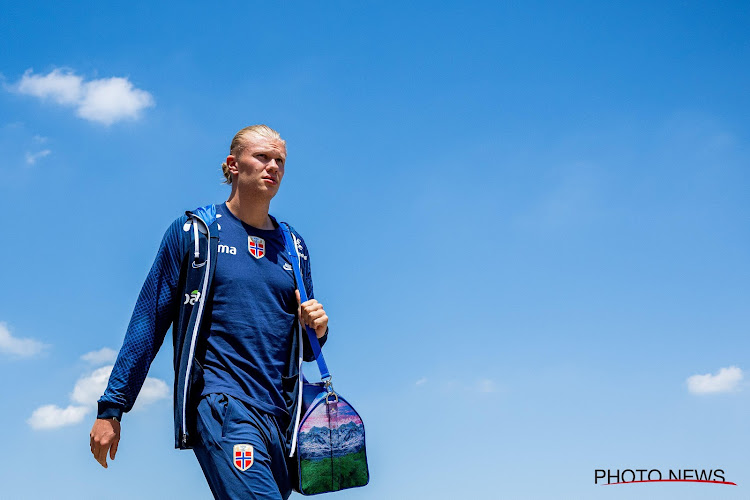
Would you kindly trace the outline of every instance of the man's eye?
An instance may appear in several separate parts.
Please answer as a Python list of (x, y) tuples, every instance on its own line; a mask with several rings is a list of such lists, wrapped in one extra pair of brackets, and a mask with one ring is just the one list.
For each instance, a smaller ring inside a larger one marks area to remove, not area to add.
[(256, 157), (261, 159), (265, 159), (266, 157), (266, 155), (264, 154), (256, 154)]

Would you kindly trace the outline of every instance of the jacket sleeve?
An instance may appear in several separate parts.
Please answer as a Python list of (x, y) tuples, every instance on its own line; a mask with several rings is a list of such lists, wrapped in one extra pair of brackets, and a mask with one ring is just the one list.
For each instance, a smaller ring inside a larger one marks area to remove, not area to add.
[[(309, 299), (314, 298), (314, 294), (309, 253), (305, 243), (301, 236), (295, 231), (293, 231), (299, 242), (298, 249), (301, 259), (301, 270), (306, 291)], [(315, 358), (307, 334), (303, 334), (303, 361), (313, 361)], [(318, 341), (321, 347), (326, 343), (329, 333), (327, 329), (324, 335)]]
[(180, 304), (176, 293), (182, 256), (181, 245), (183, 226), (188, 217), (183, 216), (172, 223), (165, 233), (154, 262), (139, 295), (120, 351), (104, 394), (98, 402), (98, 418), (122, 417), (122, 412), (127, 412), (132, 408), (146, 378), (148, 370), (162, 343), (174, 316), (175, 309)]

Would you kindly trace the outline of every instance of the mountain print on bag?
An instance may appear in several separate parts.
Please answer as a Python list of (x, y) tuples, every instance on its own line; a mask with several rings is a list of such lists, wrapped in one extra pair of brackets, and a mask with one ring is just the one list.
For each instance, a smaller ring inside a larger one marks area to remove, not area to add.
[(369, 479), (365, 451), (365, 441), (364, 426), (361, 419), (354, 409), (343, 398), (336, 402), (326, 404), (325, 399), (306, 412), (298, 437), (298, 447), (302, 494), (312, 494), (365, 485)]
[[(300, 457), (304, 459), (312, 459), (329, 458), (333, 456), (339, 457), (360, 451), (364, 445), (364, 427), (361, 420), (348, 404), (342, 403), (328, 405), (328, 413), (325, 405), (321, 405), (305, 421), (301, 427), (299, 436), (300, 448)], [(330, 414), (331, 427), (328, 426), (328, 414)]]

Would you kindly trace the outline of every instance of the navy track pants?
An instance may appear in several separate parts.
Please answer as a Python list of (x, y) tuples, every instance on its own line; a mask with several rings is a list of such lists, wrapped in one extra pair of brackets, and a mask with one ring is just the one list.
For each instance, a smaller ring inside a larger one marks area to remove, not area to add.
[(287, 468), (283, 435), (274, 417), (246, 405), (230, 396), (222, 394), (209, 394), (200, 400), (197, 410), (196, 428), (198, 436), (194, 451), (215, 498), (221, 500), (235, 499), (286, 500), (291, 494), (291, 486)]

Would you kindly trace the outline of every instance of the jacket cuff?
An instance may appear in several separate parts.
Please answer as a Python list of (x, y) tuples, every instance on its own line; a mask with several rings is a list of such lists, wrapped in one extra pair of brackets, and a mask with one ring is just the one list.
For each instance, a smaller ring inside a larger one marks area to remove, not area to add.
[(102, 401), (98, 401), (98, 410), (97, 419), (110, 419), (114, 417), (119, 421), (121, 421), (123, 413), (123, 408), (119, 404), (110, 402)]
[(323, 336), (317, 339), (321, 347), (326, 343), (328, 336), (329, 331), (328, 326)]

